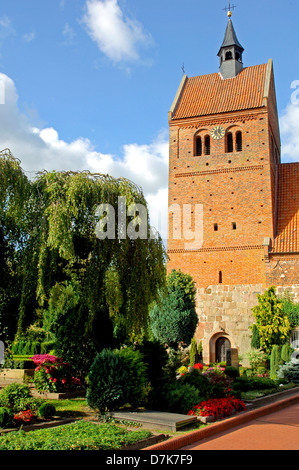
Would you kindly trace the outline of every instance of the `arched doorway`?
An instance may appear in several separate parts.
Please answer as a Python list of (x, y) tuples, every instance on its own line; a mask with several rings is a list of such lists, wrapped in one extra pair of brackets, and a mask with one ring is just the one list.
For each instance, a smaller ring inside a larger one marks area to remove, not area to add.
[(225, 337), (219, 337), (216, 341), (215, 345), (215, 349), (216, 357), (215, 356), (216, 362), (225, 362), (226, 360), (226, 356), (227, 350), (231, 348), (231, 344), (229, 340)]

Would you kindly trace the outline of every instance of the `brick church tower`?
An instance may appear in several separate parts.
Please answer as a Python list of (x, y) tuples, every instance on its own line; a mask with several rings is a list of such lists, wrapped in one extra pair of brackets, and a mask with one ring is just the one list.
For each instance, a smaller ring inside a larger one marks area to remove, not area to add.
[[(250, 326), (253, 321), (251, 309), (257, 302), (257, 295), (272, 284), (283, 290), (290, 287), (295, 297), (299, 299), (299, 214), (299, 164), (281, 164), (280, 149), (280, 137), (272, 59), (265, 64), (243, 67), (243, 48), (238, 40), (229, 11), (227, 26), (223, 42), (218, 53), (220, 64), (218, 72), (190, 78), (184, 75), (169, 113), (169, 180), (168, 271), (179, 269), (192, 275), (197, 287), (197, 307), (199, 322), (196, 338), (203, 343), (205, 363), (225, 359), (226, 348), (237, 348), (241, 356), (250, 349)], [(186, 227), (194, 237), (200, 232), (201, 245), (185, 242), (182, 227)], [(183, 207), (191, 208), (188, 218), (185, 213)]]

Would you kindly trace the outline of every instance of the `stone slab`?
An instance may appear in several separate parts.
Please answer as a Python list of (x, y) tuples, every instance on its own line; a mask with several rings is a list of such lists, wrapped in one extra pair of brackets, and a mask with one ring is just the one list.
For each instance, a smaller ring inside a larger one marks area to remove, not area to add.
[(110, 415), (116, 419), (121, 420), (129, 421), (139, 423), (143, 426), (150, 429), (169, 430), (173, 431), (177, 431), (182, 428), (197, 422), (197, 418), (193, 416), (172, 413), (153, 411), (143, 410), (141, 411), (119, 411), (111, 412)]

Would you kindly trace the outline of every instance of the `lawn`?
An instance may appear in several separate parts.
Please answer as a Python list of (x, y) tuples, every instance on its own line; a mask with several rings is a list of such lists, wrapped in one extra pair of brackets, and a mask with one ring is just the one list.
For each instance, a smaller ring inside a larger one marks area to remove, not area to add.
[(84, 420), (80, 420), (73, 423), (53, 428), (49, 428), (26, 432), (21, 430), (8, 433), (0, 437), (0, 451), (5, 450), (104, 450), (117, 450), (145, 439), (151, 436), (151, 431), (143, 430), (130, 431), (123, 427), (112, 424), (100, 424), (94, 423)]

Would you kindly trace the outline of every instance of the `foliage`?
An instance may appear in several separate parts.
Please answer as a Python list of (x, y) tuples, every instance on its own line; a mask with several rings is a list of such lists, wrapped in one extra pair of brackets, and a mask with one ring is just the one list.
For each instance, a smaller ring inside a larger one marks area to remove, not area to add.
[[(126, 209), (133, 204), (141, 204), (146, 208), (146, 202), (140, 188), (124, 178), (115, 179), (107, 175), (65, 172), (42, 172), (30, 181), (25, 175), (19, 162), (8, 151), (0, 153), (0, 330), (7, 340), (22, 339), (31, 325), (44, 330), (48, 341), (56, 340), (55, 351), (69, 361), (78, 357), (78, 367), (81, 360), (88, 357), (82, 367), (88, 370), (96, 352), (106, 347), (112, 336), (113, 331), (120, 331), (125, 341), (132, 341), (146, 332), (148, 327), (148, 306), (156, 299), (157, 289), (163, 287), (165, 280), (165, 250), (160, 236), (152, 237), (151, 227), (147, 223), (147, 237), (134, 239), (122, 231), (122, 220), (128, 225), (137, 221)], [(96, 228), (101, 216), (96, 213), (97, 206), (108, 203), (115, 209), (115, 239), (100, 239), (96, 235)], [(119, 198), (125, 199), (125, 206), (119, 211)], [(65, 304), (67, 310), (64, 315), (62, 308)]]
[(299, 303), (295, 303), (290, 293), (291, 292), (286, 291), (283, 296), (282, 295), (279, 299), (283, 305), (283, 311), (288, 317), (291, 327), (292, 328), (296, 328), (294, 327), (299, 326)]
[(258, 295), (258, 305), (252, 309), (256, 321), (256, 325), (259, 332), (261, 348), (270, 354), (273, 344), (283, 345), (286, 341), (291, 331), (291, 326), (288, 317), (283, 310), (283, 304), (277, 297), (275, 291), (275, 287), (271, 287), (262, 295)]
[(194, 336), (191, 340), (190, 355), (189, 365), (192, 367), (193, 366), (197, 363), (199, 362), (199, 356), (197, 344), (195, 337)]
[(254, 325), (253, 323), (252, 328), (251, 346), (252, 349), (256, 349), (256, 350), (260, 349), (260, 340), (259, 331), (255, 323)]
[(70, 364), (62, 359), (55, 356), (46, 354), (47, 355), (36, 355), (32, 357), (32, 359), (36, 366), (34, 377), (34, 382), (36, 389), (40, 392), (63, 392), (72, 391), (81, 388), (81, 380), (73, 376), (74, 372)]
[(4, 428), (9, 426), (12, 425), (13, 421), (13, 413), (11, 409), (6, 407), (0, 406), (0, 428)]
[(265, 353), (266, 352), (261, 349), (251, 349), (247, 354), (250, 366), (255, 373), (260, 369), (266, 370), (267, 368), (267, 364), (269, 360), (269, 355)]
[(186, 384), (194, 386), (198, 390), (199, 394), (202, 398), (207, 398), (210, 392), (210, 385), (209, 381), (207, 377), (201, 373), (201, 369), (193, 368), (192, 367), (189, 371), (181, 376), (178, 381), (181, 384)]
[(165, 390), (163, 394), (164, 396), (164, 410), (170, 412), (176, 413), (185, 414), (199, 401), (203, 398), (200, 394), (200, 392), (197, 387), (188, 383), (183, 383), (179, 381), (169, 385)]
[(277, 345), (273, 345), (270, 357), (270, 378), (272, 379), (276, 379), (277, 377), (277, 373), (278, 369), (281, 364), (281, 351), (279, 346)]
[(167, 277), (167, 292), (160, 290), (158, 300), (150, 311), (150, 319), (152, 332), (155, 338), (161, 342), (167, 344), (170, 348), (177, 349), (180, 343), (190, 344), (191, 339), (194, 335), (198, 320), (195, 308), (195, 296), (194, 283), (189, 275), (184, 274), (180, 271), (173, 271)]
[(23, 411), (31, 410), (33, 414), (36, 413), (39, 407), (43, 403), (43, 399), (33, 397), (30, 388), (25, 384), (13, 383), (6, 386), (1, 390), (0, 395), (0, 406), (6, 407), (12, 411), (12, 413), (17, 414)]
[(293, 349), (291, 347), (289, 343), (290, 342), (288, 342), (284, 344), (281, 349), (281, 360), (283, 363), (288, 362), (290, 361)]
[(44, 403), (39, 407), (38, 411), (38, 415), (42, 417), (47, 419), (53, 417), (55, 414), (56, 410), (55, 406), (51, 403)]
[(147, 406), (153, 409), (158, 405), (161, 399), (161, 390), (167, 382), (167, 375), (165, 370), (168, 363), (168, 355), (163, 345), (159, 341), (143, 339), (140, 343), (136, 344), (135, 348), (142, 354), (143, 362), (146, 366), (146, 379), (149, 389), (147, 399)]
[(97, 424), (82, 420), (74, 423), (49, 429), (44, 429), (26, 432), (24, 431), (12, 432), (4, 436), (0, 437), (0, 451), (5, 450), (107, 450), (119, 450), (125, 446), (138, 442), (151, 436), (151, 432), (144, 430), (129, 431), (122, 427), (111, 424)]
[(236, 391), (244, 391), (256, 390), (273, 389), (277, 388), (277, 383), (273, 380), (269, 378), (265, 377), (260, 377), (256, 376), (250, 377), (242, 376), (235, 379), (233, 385), (233, 390)]
[(235, 367), (231, 366), (226, 366), (224, 373), (228, 376), (232, 378), (235, 378), (239, 376), (239, 369)]
[(146, 397), (146, 390), (145, 386), (146, 378), (146, 371), (145, 366), (142, 362), (141, 355), (138, 351), (128, 350), (110, 350), (106, 349), (97, 354), (91, 367), (88, 377), (88, 385), (86, 398), (89, 406), (101, 412), (111, 411), (127, 404), (136, 405), (141, 403)]
[(3, 388), (0, 392), (0, 402), (1, 406), (9, 407), (10, 408), (15, 409), (19, 401), (24, 399), (28, 399), (32, 397), (30, 389), (28, 385), (19, 383), (11, 383)]
[(277, 373), (277, 375), (278, 379), (287, 381), (288, 382), (294, 382), (298, 384), (299, 382), (299, 364), (298, 360), (297, 363), (292, 361), (290, 361), (286, 363), (282, 365), (281, 365)]

